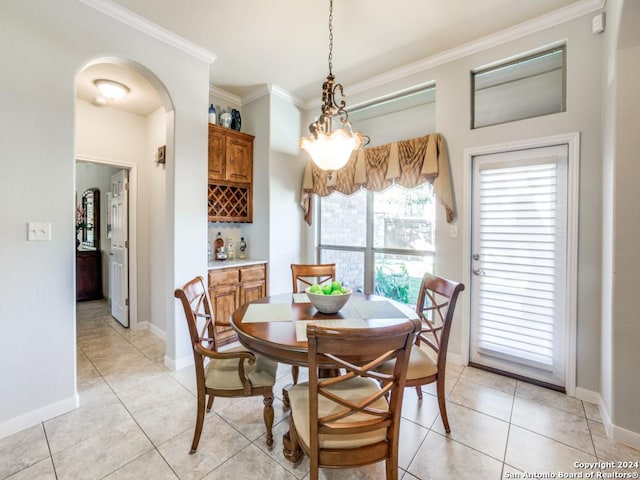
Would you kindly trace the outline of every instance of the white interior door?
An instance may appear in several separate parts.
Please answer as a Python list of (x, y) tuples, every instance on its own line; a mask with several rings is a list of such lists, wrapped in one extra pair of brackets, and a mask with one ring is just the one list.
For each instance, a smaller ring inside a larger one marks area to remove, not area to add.
[(565, 387), (567, 318), (567, 175), (568, 145), (553, 146), (473, 156), (472, 204), (470, 357), (471, 362), (561, 387)]
[(109, 254), (109, 266), (111, 313), (113, 317), (126, 327), (129, 327), (129, 300), (128, 277), (128, 170), (122, 170), (111, 177), (111, 204), (110, 208), (111, 220), (111, 248)]

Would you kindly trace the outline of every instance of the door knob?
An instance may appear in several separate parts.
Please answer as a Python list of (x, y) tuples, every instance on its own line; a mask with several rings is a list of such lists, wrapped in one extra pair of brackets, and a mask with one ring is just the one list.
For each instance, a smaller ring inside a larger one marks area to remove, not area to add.
[(487, 275), (486, 274), (486, 272), (484, 270), (478, 269), (473, 269), (472, 271), (474, 275), (481, 276)]

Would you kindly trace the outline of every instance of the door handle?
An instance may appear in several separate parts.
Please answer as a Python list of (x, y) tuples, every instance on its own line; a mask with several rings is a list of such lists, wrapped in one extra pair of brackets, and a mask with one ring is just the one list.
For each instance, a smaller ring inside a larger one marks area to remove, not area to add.
[(478, 269), (473, 269), (472, 271), (474, 275), (481, 276), (487, 275), (486, 274), (486, 272), (484, 270)]

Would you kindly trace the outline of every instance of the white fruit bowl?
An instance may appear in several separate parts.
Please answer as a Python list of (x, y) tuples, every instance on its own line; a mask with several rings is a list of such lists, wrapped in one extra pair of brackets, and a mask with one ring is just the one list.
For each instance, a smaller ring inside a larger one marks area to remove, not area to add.
[(336, 295), (328, 295), (313, 293), (309, 293), (310, 286), (304, 290), (310, 301), (317, 310), (322, 313), (329, 314), (337, 313), (348, 301), (351, 295), (352, 290), (346, 287), (347, 293)]

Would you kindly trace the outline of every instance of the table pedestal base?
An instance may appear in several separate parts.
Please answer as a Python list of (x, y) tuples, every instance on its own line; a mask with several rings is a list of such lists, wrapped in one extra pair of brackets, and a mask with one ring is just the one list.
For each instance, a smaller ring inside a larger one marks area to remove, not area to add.
[(290, 436), (290, 432), (286, 432), (283, 436), (283, 456), (294, 464), (299, 462), (303, 456), (303, 451), (297, 444), (295, 450), (292, 443)]

